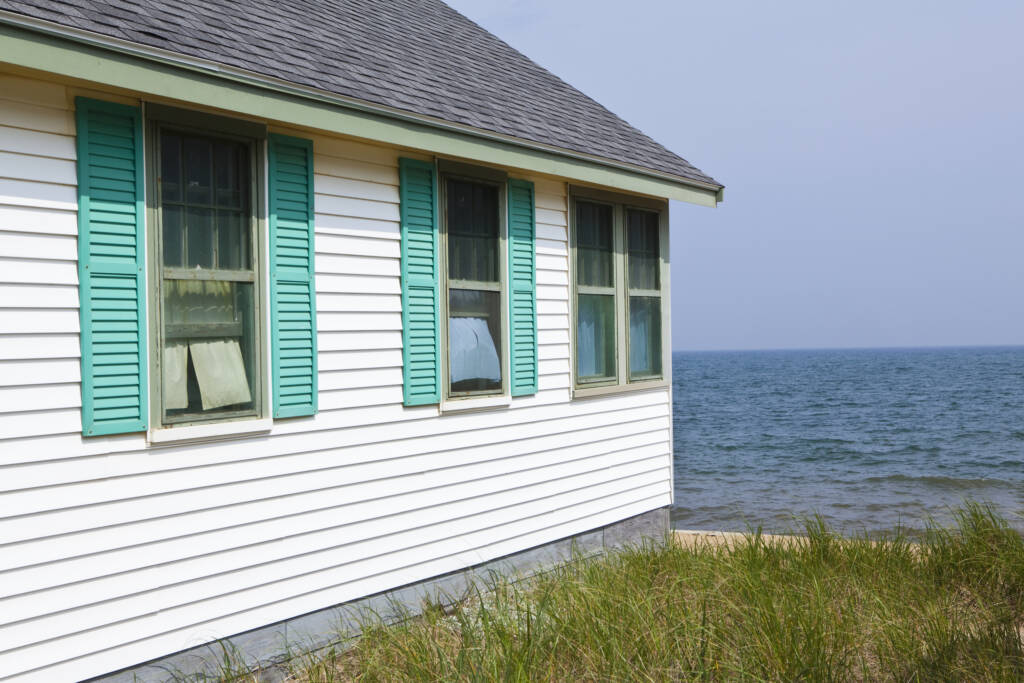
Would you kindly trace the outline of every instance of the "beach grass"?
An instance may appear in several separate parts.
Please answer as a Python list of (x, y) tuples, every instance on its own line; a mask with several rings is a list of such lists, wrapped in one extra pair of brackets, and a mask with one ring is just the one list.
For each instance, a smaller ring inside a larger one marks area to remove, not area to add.
[(1024, 678), (1024, 540), (987, 506), (968, 504), (957, 512), (955, 527), (931, 525), (913, 541), (899, 531), (882, 538), (844, 538), (817, 519), (808, 520), (803, 536), (785, 539), (752, 533), (733, 545), (698, 543), (692, 547), (670, 542), (626, 549), (600, 558), (574, 561), (528, 581), (514, 582), (497, 576), (470, 598), (452, 606), (429, 605), (422, 615), (391, 626), (369, 618), (363, 636), (352, 647), (296, 658), (292, 663), (292, 679), (320, 683), (340, 681), (609, 681), (766, 680), (1018, 681)]

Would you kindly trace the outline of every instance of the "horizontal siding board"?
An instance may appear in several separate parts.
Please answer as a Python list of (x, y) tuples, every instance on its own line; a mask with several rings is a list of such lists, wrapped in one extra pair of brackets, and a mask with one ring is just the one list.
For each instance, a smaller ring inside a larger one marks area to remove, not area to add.
[(0, 387), (0, 413), (9, 413), (79, 407), (81, 403), (81, 394), (79, 385), (75, 382), (65, 384), (31, 384), (9, 387)]
[(9, 386), (22, 386), (76, 383), (80, 381), (80, 364), (77, 358), (60, 358), (41, 360), (0, 360), (0, 387)]
[(67, 211), (75, 211), (77, 207), (77, 197), (75, 187), (71, 185), (63, 185), (27, 180), (13, 179), (0, 177), (0, 205), (43, 208)]
[(70, 285), (57, 285), (53, 286), (26, 284), (4, 284), (0, 281), (0, 308), (77, 308), (79, 304), (78, 288)]
[(332, 234), (349, 235), (366, 238), (400, 240), (400, 224), (396, 221), (381, 220), (346, 216), (340, 216), (318, 213), (315, 218), (317, 234)]
[(318, 213), (342, 216), (349, 216), (386, 221), (399, 221), (398, 205), (388, 202), (373, 201), (343, 197), (338, 197), (330, 195), (316, 194), (316, 205)]
[[(0, 151), (4, 152), (62, 159), (73, 161), (76, 159), (75, 140), (73, 136), (37, 131), (16, 128), (0, 124)], [(73, 175), (70, 182), (76, 182)]]
[(373, 236), (365, 237), (325, 234), (319, 233), (316, 238), (316, 254), (340, 254), (398, 259), (400, 258), (400, 247), (397, 241), (379, 239)]
[(395, 164), (390, 165), (329, 156), (320, 153), (316, 155), (315, 168), (318, 177), (322, 176), (388, 185), (398, 187), (398, 172)]
[(77, 241), (74, 236), (54, 235), (45, 235), (22, 232), (5, 231), (4, 226), (0, 226), (0, 254), (9, 258), (37, 258), (67, 261), (77, 261)]
[(15, 176), (17, 179), (72, 186), (76, 184), (76, 169), (74, 160), (58, 159), (41, 156), (35, 156), (14, 152), (0, 151), (0, 176), (7, 177)]
[(12, 98), (4, 98), (0, 100), (1, 123), (6, 126), (20, 128), (29, 130), (70, 136), (75, 134), (75, 126), (73, 114), (69, 111), (28, 102), (18, 101)]
[(48, 334), (77, 333), (79, 329), (79, 317), (77, 309), (0, 309), (0, 329), (5, 334)]
[(397, 174), (393, 183), (370, 182), (349, 177), (337, 177), (317, 174), (315, 178), (315, 189), (318, 194), (329, 196), (364, 200), (380, 202), (397, 203), (399, 198), (398, 191)]
[(536, 215), (537, 224), (544, 224), (550, 226), (567, 226), (567, 220), (565, 211), (554, 211), (546, 209), (537, 206)]
[(74, 210), (59, 210), (29, 206), (4, 205), (0, 202), (0, 225), (5, 231), (40, 233), (47, 235), (62, 235), (77, 236), (77, 216)]

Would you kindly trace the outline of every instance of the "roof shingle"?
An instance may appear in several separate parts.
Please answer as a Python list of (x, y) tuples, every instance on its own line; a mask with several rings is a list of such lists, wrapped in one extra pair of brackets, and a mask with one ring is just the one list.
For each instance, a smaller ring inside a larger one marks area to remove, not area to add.
[(231, 66), (324, 91), (480, 129), (717, 185), (716, 181), (439, 0), (243, 0), (0, 0), (0, 9)]

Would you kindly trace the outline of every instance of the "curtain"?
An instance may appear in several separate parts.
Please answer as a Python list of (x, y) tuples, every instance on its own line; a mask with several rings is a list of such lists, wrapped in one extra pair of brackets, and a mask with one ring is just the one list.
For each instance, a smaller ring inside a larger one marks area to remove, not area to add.
[(497, 349), (485, 319), (477, 317), (451, 317), (449, 323), (449, 342), (451, 383), (467, 380), (480, 379), (501, 382), (500, 362)]

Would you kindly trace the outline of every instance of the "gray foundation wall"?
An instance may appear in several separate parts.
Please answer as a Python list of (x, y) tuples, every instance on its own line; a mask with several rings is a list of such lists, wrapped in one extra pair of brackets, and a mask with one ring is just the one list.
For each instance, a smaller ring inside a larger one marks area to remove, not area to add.
[(392, 624), (418, 614), (427, 602), (450, 604), (468, 597), (476, 586), (484, 588), (495, 575), (526, 578), (576, 558), (587, 558), (648, 539), (659, 543), (666, 538), (670, 527), (669, 507), (664, 507), (605, 526), (464, 569), (241, 633), (224, 640), (183, 651), (114, 673), (91, 679), (91, 683), (146, 683), (209, 678), (216, 681), (226, 654), (235, 666), (259, 671), (258, 679), (268, 683), (284, 680), (285, 668), (280, 666), (288, 657), (344, 643), (358, 637), (361, 623), (370, 615), (375, 615)]

